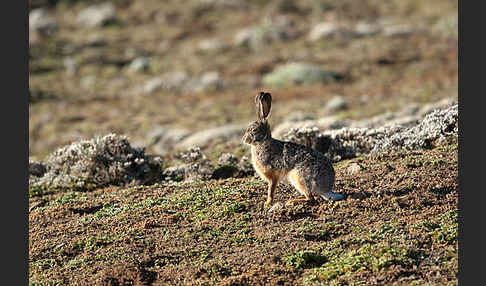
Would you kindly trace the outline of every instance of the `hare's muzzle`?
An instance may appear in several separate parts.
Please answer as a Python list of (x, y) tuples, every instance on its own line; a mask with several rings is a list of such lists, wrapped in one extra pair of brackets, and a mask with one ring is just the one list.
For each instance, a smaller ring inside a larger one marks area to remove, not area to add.
[(250, 138), (249, 137), (248, 133), (245, 133), (242, 138), (242, 142), (248, 144), (252, 143), (251, 142)]

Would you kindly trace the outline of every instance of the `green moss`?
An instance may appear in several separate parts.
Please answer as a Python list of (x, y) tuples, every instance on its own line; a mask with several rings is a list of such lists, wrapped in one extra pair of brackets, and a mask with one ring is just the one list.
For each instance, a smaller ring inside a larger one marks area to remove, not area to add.
[(300, 251), (298, 252), (293, 252), (288, 255), (282, 259), (289, 267), (302, 268), (308, 268), (317, 267), (323, 264), (327, 261), (326, 257), (314, 252), (306, 251)]

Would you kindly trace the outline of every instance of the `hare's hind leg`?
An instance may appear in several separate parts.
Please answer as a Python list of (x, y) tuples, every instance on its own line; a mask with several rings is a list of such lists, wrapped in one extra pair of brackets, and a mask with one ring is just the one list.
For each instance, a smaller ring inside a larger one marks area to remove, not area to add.
[(289, 172), (287, 177), (290, 182), (298, 191), (300, 193), (305, 196), (302, 198), (291, 199), (286, 202), (285, 206), (291, 205), (295, 203), (308, 202), (312, 202), (314, 199), (310, 191), (305, 184), (303, 179), (300, 173), (296, 170), (293, 170)]

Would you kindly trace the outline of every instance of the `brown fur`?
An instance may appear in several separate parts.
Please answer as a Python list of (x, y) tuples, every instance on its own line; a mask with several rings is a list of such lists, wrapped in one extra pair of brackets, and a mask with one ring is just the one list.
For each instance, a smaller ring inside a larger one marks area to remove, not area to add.
[(321, 196), (327, 199), (337, 200), (344, 199), (343, 195), (332, 192), (335, 178), (335, 173), (332, 165), (328, 158), (315, 150), (308, 147), (290, 142), (285, 142), (272, 138), (270, 128), (268, 124), (267, 119), (271, 109), (271, 94), (261, 92), (255, 99), (257, 110), (258, 120), (250, 124), (243, 137), (243, 142), (251, 146), (252, 162), (257, 173), (269, 183), (267, 198), (265, 206), (272, 204), (274, 192), (280, 179), (286, 177), (292, 184), (305, 198), (294, 199), (287, 202), (288, 204), (296, 202), (305, 202), (314, 200), (313, 194)]

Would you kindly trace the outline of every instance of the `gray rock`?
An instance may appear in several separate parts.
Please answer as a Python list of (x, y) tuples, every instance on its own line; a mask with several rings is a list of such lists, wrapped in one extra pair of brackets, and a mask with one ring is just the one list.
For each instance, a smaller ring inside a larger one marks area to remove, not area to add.
[(389, 37), (403, 37), (408, 36), (412, 34), (417, 31), (411, 25), (407, 24), (392, 24), (394, 25), (390, 25), (384, 26), (383, 31), (383, 35)]
[(173, 166), (167, 168), (163, 170), (164, 181), (174, 181), (176, 182), (184, 180), (185, 174), (185, 167), (183, 166)]
[(204, 53), (215, 53), (220, 52), (226, 49), (228, 47), (221, 40), (217, 39), (204, 39), (199, 42), (198, 46), (198, 50)]
[[(394, 118), (395, 124), (388, 123), (382, 126), (374, 128), (364, 127), (359, 128), (355, 127), (348, 127), (320, 132), (317, 127), (310, 125), (303, 127), (294, 128), (284, 134), (283, 139), (312, 147), (325, 154), (335, 162), (344, 159), (352, 158), (356, 156), (370, 154), (377, 154), (383, 152), (402, 150), (410, 150), (422, 148), (429, 148), (437, 144), (441, 144), (451, 141), (450, 138), (457, 138), (458, 132), (458, 104), (442, 109), (436, 109), (426, 115), (418, 120), (415, 121), (416, 115)], [(399, 120), (406, 121), (407, 119), (411, 121), (405, 124), (400, 124)]]
[(284, 87), (294, 85), (300, 85), (318, 83), (323, 83), (335, 80), (337, 76), (337, 74), (325, 70), (319, 66), (307, 63), (297, 62), (291, 62), (278, 66), (271, 72), (265, 75), (262, 81), (265, 86)]
[(164, 85), (164, 80), (159, 77), (155, 77), (145, 82), (143, 86), (143, 92), (146, 94), (151, 94), (161, 89)]
[(316, 41), (321, 40), (328, 37), (334, 36), (340, 33), (342, 31), (341, 30), (337, 24), (332, 22), (321, 22), (323, 23), (316, 24), (311, 30), (308, 35), (308, 39), (311, 41)]
[(184, 153), (183, 151), (180, 155), (181, 159), (185, 162), (184, 166), (185, 180), (187, 181), (191, 181), (208, 180), (212, 178), (215, 169), (208, 159), (198, 146), (188, 148)]
[(458, 104), (445, 109), (437, 109), (426, 115), (424, 119), (417, 125), (397, 133), (378, 142), (377, 142), (372, 151), (372, 153), (378, 153), (386, 151), (393, 151), (402, 149), (411, 150), (421, 148), (428, 148), (432, 146), (434, 142), (442, 137), (457, 136), (458, 132)]
[(163, 85), (164, 89), (169, 90), (180, 90), (184, 88), (186, 83), (190, 80), (190, 78), (188, 74), (184, 71), (180, 70), (176, 71), (174, 71), (166, 73), (167, 74), (162, 75)]
[(357, 163), (353, 162), (348, 165), (346, 169), (348, 173), (352, 174), (356, 174), (358, 173), (363, 169), (361, 165)]
[(332, 22), (321, 22), (323, 23), (316, 24), (311, 30), (308, 35), (307, 39), (313, 42), (320, 41), (325, 39), (339, 37), (345, 37), (350, 38), (358, 36), (354, 31), (336, 23)]
[(243, 177), (255, 174), (255, 171), (252, 164), (251, 159), (246, 156), (242, 156), (242, 157), (239, 163), (238, 162), (238, 167)]
[(249, 47), (251, 39), (254, 37), (256, 32), (255, 29), (251, 28), (244, 28), (236, 33), (234, 37), (234, 43), (236, 46)]
[(77, 21), (79, 25), (88, 28), (100, 27), (114, 20), (116, 16), (116, 10), (114, 5), (110, 2), (94, 5), (84, 9), (78, 14)]
[(354, 29), (354, 33), (357, 35), (355, 36), (364, 37), (376, 35), (382, 32), (383, 28), (382, 26), (376, 23), (359, 22), (355, 25)]
[(55, 34), (58, 30), (58, 26), (55, 20), (49, 16), (47, 10), (44, 8), (37, 8), (30, 11), (29, 16), (29, 33), (39, 33), (43, 35), (51, 36)]
[(339, 111), (347, 109), (348, 105), (347, 101), (346, 100), (343, 96), (334, 96), (328, 101), (325, 107), (324, 106), (325, 111), (330, 112), (330, 113)]
[(232, 154), (230, 153), (222, 153), (218, 159), (217, 165), (218, 165), (213, 174), (213, 178), (216, 179), (228, 178), (233, 177), (244, 177), (246, 172), (242, 172), (239, 168), (238, 163), (238, 158)]
[(128, 65), (127, 70), (130, 72), (139, 72), (146, 71), (148, 70), (150, 66), (151, 60), (149, 57), (138, 57), (131, 61), (132, 62)]
[(231, 140), (239, 138), (243, 135), (246, 128), (246, 124), (243, 125), (239, 124), (232, 124), (211, 128), (194, 133), (190, 135), (180, 142), (174, 147), (177, 149), (185, 149), (189, 148), (193, 146), (204, 146), (208, 144), (214, 140)]

